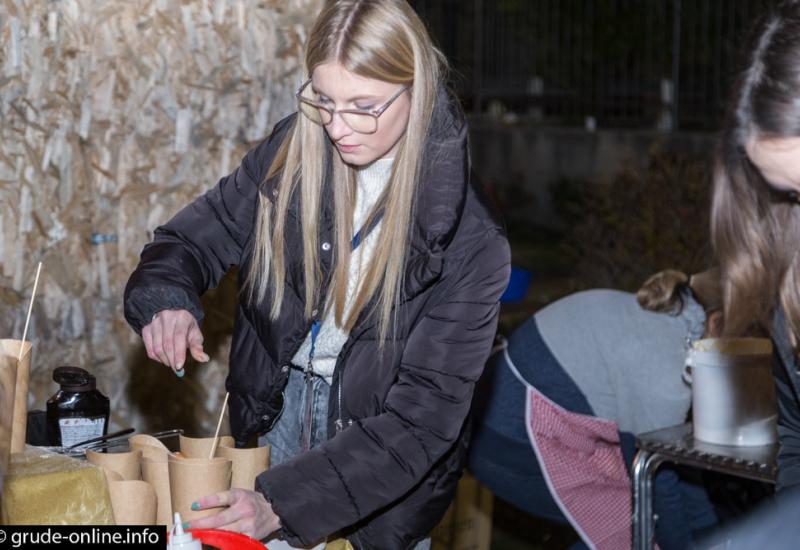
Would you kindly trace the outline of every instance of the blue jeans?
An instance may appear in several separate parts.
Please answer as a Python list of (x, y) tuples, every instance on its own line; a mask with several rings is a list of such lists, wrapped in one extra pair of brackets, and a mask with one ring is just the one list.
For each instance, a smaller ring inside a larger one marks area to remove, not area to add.
[[(287, 385), (284, 391), (284, 409), (280, 417), (271, 431), (259, 438), (259, 445), (270, 444), (270, 465), (275, 465), (285, 462), (302, 453), (302, 441), (308, 437), (306, 422), (307, 401), (311, 398), (312, 412), (310, 434), (311, 448), (315, 447), (327, 441), (328, 406), (331, 386), (322, 378), (316, 375), (312, 379), (312, 389), (310, 397), (304, 373), (292, 367)], [(430, 537), (416, 543), (414, 550), (429, 550), (431, 545)]]
[(284, 392), (284, 410), (272, 430), (259, 439), (259, 445), (269, 444), (271, 448), (270, 453), (270, 465), (278, 465), (302, 453), (302, 439), (308, 436), (305, 418), (308, 399), (312, 399), (311, 448), (315, 447), (327, 441), (327, 417), (330, 386), (323, 378), (315, 375), (312, 379), (312, 396), (307, 395), (307, 386), (304, 374), (299, 369), (291, 368), (288, 382)]
[[(501, 352), (491, 358), (476, 389), (473, 431), (467, 466), (473, 475), (497, 496), (531, 515), (564, 524), (569, 523), (550, 493), (528, 437), (524, 417), (527, 388), (513, 375)], [(717, 523), (717, 516), (703, 486), (682, 478), (666, 464), (656, 473), (654, 510), (658, 517), (656, 525), (656, 541), (663, 550), (682, 550), (691, 546), (692, 532), (709, 528)], [(572, 412), (590, 415), (594, 414), (584, 394), (554, 357), (540, 335), (532, 317), (516, 331), (509, 340), (508, 352), (521, 376), (550, 399)], [(622, 452), (630, 470), (635, 452), (634, 437), (627, 433), (620, 433)], [(585, 548), (582, 542), (572, 548)]]

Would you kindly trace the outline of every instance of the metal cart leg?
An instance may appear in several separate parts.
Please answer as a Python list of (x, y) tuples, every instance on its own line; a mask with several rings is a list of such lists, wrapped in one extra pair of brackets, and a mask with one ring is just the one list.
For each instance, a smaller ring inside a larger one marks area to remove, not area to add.
[(652, 550), (654, 538), (653, 491), (653, 476), (659, 465), (664, 461), (664, 457), (656, 453), (651, 453), (647, 451), (639, 451), (634, 459), (633, 468), (633, 486), (634, 496), (632, 525), (633, 533), (633, 550)]

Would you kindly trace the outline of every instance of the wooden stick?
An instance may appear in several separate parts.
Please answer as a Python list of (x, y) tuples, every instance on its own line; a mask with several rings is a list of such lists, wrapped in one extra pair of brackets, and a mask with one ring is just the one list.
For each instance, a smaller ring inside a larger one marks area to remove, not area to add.
[(229, 396), (229, 392), (226, 392), (222, 408), (221, 410), (214, 437), (214, 442), (213, 442), (209, 457), (209, 460), (213, 458), (215, 454), (218, 443), (218, 438), (220, 430), (227, 404)]
[(42, 266), (42, 262), (39, 262), (37, 269), (33, 288), (31, 296), (22, 338), (19, 351), (18, 362), (21, 362), (23, 356), (24, 344), (26, 339), (34, 301)]

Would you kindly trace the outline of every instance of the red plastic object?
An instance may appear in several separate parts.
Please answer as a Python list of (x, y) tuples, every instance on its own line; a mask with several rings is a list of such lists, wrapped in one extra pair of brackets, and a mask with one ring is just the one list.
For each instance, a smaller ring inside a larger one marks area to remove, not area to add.
[(191, 533), (195, 539), (199, 540), (204, 544), (212, 546), (221, 550), (268, 550), (268, 548), (262, 543), (245, 535), (228, 531), (213, 529), (199, 530), (187, 530), (186, 533)]

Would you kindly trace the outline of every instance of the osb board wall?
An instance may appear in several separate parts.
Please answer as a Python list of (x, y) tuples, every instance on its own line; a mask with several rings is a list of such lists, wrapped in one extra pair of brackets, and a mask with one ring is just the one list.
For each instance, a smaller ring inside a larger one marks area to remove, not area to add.
[(198, 434), (213, 431), (224, 394), (233, 288), (229, 280), (207, 302), (205, 333), (212, 363), (201, 366), (190, 365), (187, 377), (180, 381), (166, 369), (147, 360), (140, 340), (123, 321), (121, 301), (124, 285), (153, 229), (235, 167), (247, 149), (267, 134), (277, 120), (294, 110), (293, 92), (301, 78), (301, 51), (307, 30), (322, 4), (317, 0), (0, 0), (0, 337), (20, 338), (38, 260), (44, 264), (29, 332), (34, 348), (29, 407), (42, 408), (57, 388), (51, 378), (53, 367), (68, 364), (83, 366), (98, 376), (98, 387), (112, 399), (113, 426), (134, 426), (140, 431), (180, 426)]

